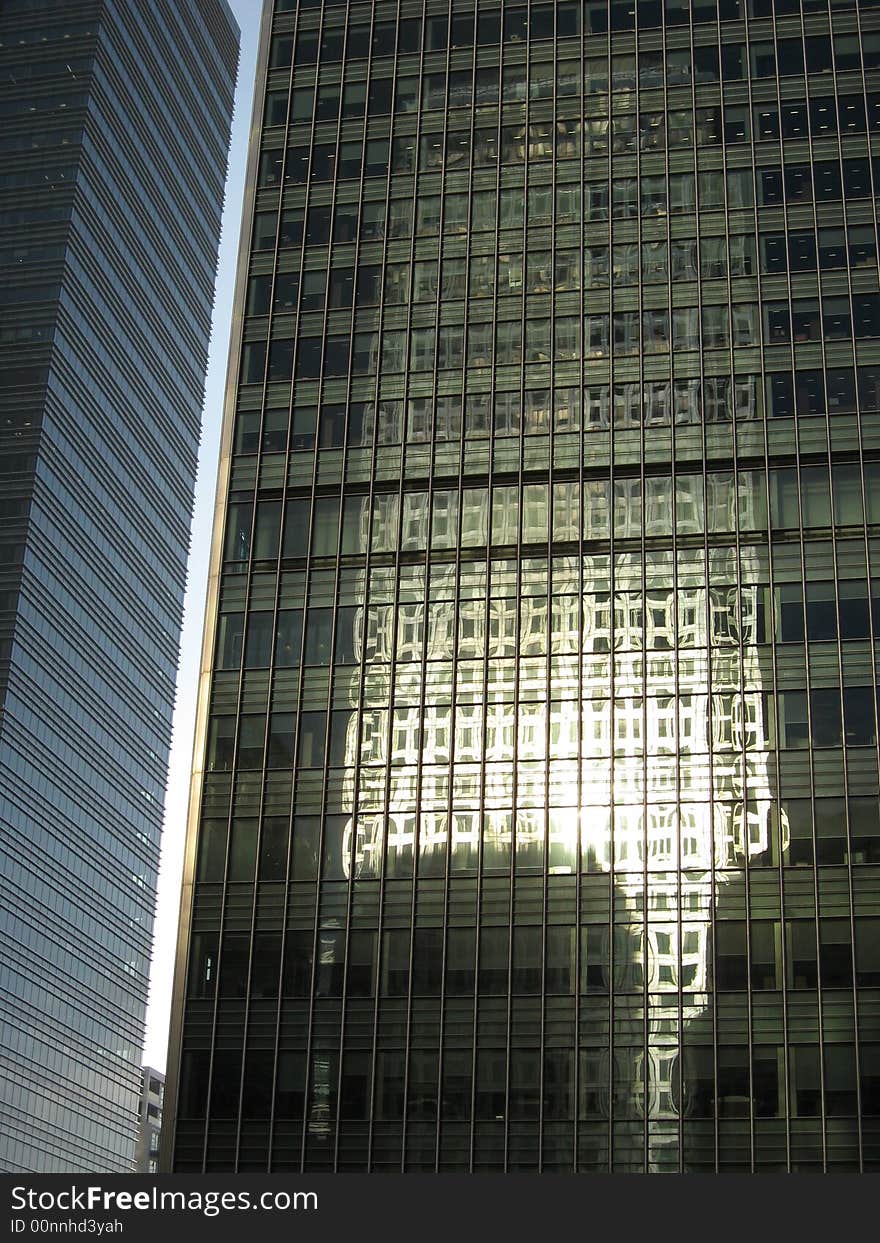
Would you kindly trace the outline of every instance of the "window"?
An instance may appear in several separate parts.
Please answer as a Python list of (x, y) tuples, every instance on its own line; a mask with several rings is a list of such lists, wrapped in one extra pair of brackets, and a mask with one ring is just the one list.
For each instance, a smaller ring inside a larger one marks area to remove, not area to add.
[(245, 613), (239, 612), (220, 614), (218, 629), (218, 636), (215, 657), (215, 667), (222, 670), (237, 669), (241, 663)]

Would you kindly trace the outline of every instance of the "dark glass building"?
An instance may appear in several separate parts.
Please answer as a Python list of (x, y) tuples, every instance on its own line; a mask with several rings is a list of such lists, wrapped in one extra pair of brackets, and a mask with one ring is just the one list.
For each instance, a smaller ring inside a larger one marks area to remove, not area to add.
[(134, 1161), (153, 912), (195, 469), (238, 47), (238, 28), (223, 0), (3, 0), (0, 10), (0, 715), (0, 1169), (8, 1171), (125, 1171)]
[(880, 147), (880, 5), (786, 0), (296, 3), (280, 0), (265, 22), (220, 487), (172, 1043), (165, 1164), (186, 1170), (838, 1171), (880, 1168), (880, 858), (875, 638), (880, 635), (880, 333), (876, 195)]

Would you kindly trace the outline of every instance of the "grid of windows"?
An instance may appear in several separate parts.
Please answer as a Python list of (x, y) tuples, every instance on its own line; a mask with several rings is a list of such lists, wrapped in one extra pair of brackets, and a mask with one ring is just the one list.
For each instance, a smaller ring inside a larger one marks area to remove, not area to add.
[(880, 1167), (877, 638), (880, 633), (880, 316), (875, 188), (880, 150), (880, 11), (870, 2), (543, 3), (347, 3), (277, 3), (271, 21), (230, 457), (185, 986), (178, 1004), (181, 1044), (173, 1164), (182, 1170), (843, 1170)]

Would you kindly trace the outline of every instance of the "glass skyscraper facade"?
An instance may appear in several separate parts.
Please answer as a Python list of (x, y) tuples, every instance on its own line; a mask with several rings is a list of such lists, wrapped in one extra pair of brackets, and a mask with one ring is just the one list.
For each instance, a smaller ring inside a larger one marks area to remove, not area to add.
[(880, 164), (880, 5), (849, 0), (676, 0), (618, 3), (413, 0), (277, 3), (264, 25), (209, 602), (165, 1129), (167, 1168), (194, 1170), (838, 1171), (880, 1168), (880, 839), (875, 639), (880, 635), (880, 322), (876, 193)]
[(0, 1170), (46, 1172), (131, 1170), (135, 1154), (153, 911), (193, 492), (238, 45), (238, 29), (223, 0), (4, 0), (0, 9), (0, 861)]

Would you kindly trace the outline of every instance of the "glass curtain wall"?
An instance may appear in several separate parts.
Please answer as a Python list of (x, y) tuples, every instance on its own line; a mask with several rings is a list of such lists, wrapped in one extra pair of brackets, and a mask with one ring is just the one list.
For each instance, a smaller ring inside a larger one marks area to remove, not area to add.
[(224, 531), (185, 982), (178, 1003), (181, 1066), (173, 1167), (182, 1170), (707, 1171), (877, 1169), (880, 1164), (880, 924), (876, 638), (880, 633), (880, 334), (876, 202), (880, 132), (880, 11), (875, 3), (780, 0), (615, 3), (277, 2), (271, 25), (227, 494), (220, 498)]
[(3, 0), (0, 4), (0, 891), (0, 1170), (4, 1173), (127, 1173), (134, 1168), (152, 935), (190, 526), (238, 50), (238, 28), (224, 0), (157, 0), (140, 4), (102, 0)]

